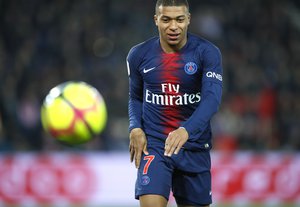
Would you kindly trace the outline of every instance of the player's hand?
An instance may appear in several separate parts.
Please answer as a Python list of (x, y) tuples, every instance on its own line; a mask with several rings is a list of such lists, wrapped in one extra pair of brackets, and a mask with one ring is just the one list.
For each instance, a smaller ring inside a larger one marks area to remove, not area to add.
[(144, 132), (141, 128), (134, 128), (136, 129), (132, 129), (129, 136), (130, 140), (129, 146), (130, 156), (130, 160), (132, 163), (134, 159), (136, 168), (139, 168), (142, 155), (142, 153), (146, 154), (147, 155), (149, 154), (147, 150), (147, 143), (146, 136)]
[(169, 133), (169, 134), (165, 142), (165, 150), (164, 155), (167, 156), (171, 157), (174, 154), (178, 154), (179, 151), (186, 142), (188, 139), (188, 133), (185, 128), (181, 127), (177, 129)]

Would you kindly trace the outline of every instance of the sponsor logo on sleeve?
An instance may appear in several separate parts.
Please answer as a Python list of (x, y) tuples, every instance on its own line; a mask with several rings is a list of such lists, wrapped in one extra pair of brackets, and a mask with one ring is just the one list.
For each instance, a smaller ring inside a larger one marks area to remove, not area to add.
[(211, 71), (208, 71), (206, 74), (207, 77), (210, 78), (214, 78), (220, 81), (222, 81), (222, 75)]

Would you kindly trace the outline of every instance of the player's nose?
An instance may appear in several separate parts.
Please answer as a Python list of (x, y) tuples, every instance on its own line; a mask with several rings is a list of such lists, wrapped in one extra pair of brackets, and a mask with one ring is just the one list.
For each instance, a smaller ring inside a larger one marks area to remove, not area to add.
[(170, 22), (170, 29), (172, 30), (176, 30), (178, 27), (177, 21), (173, 20)]

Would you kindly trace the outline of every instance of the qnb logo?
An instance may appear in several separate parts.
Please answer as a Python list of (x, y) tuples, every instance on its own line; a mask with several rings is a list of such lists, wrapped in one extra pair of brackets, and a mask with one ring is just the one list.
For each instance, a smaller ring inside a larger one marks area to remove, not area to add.
[(206, 76), (209, 78), (215, 78), (221, 81), (222, 81), (222, 75), (214, 72), (213, 72), (210, 71), (206, 73)]

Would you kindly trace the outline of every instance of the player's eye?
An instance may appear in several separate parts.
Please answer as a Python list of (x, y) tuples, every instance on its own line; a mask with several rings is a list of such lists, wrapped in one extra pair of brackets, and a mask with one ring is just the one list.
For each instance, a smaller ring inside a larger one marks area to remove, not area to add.
[(169, 18), (162, 18), (162, 20), (161, 18), (162, 22), (166, 23), (169, 22)]
[(178, 21), (176, 22), (183, 23), (185, 19), (184, 18), (180, 18), (176, 20)]

